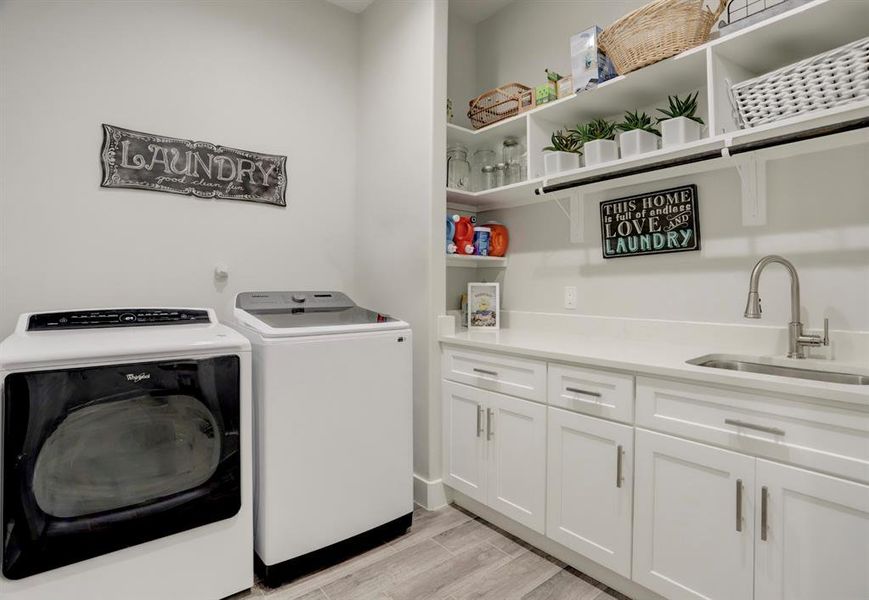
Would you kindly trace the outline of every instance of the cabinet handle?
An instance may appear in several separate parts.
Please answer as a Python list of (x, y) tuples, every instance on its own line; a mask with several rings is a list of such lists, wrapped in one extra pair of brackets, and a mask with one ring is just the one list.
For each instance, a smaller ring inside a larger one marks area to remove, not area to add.
[(498, 373), (494, 371), (483, 369), (477, 368), (473, 368), (472, 370), (477, 373), (478, 373), (495, 377), (499, 376), (498, 375)]
[(622, 487), (623, 479), (623, 455), (624, 453), (622, 445), (617, 445), (617, 459), (616, 472), (617, 478), (616, 485), (617, 489)]
[(762, 486), (761, 511), (761, 541), (767, 541), (768, 517), (768, 504), (769, 494), (767, 486)]
[(741, 479), (737, 479), (736, 484), (736, 532), (742, 532), (743, 528), (743, 484)]
[(569, 387), (565, 387), (566, 391), (585, 395), (594, 397), (599, 398), (601, 397), (601, 393), (592, 391), (585, 390), (577, 388)]
[(477, 436), (478, 438), (482, 436), (483, 429), (482, 424), (482, 417), (483, 409), (482, 405), (478, 404), (477, 407), (476, 420)]
[(785, 436), (785, 431), (778, 428), (758, 425), (735, 419), (726, 418), (724, 422), (729, 425), (750, 429), (781, 436)]
[(487, 441), (491, 441), (494, 434), (492, 425), (493, 409), (487, 409), (486, 423), (487, 429)]

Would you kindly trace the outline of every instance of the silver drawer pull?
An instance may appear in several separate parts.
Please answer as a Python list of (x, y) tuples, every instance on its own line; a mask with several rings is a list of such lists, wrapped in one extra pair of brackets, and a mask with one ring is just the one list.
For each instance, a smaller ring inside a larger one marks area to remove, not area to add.
[(478, 404), (477, 407), (476, 421), (477, 435), (478, 438), (482, 436), (483, 429), (482, 420), (483, 406)]
[(483, 369), (477, 368), (473, 368), (474, 372), (482, 374), (491, 376), (496, 377), (498, 376), (498, 373), (494, 371)]
[(785, 436), (785, 431), (778, 428), (758, 425), (735, 419), (728, 419), (723, 422), (728, 425), (750, 429), (781, 436)]
[(565, 387), (566, 391), (570, 392), (589, 396), (599, 398), (601, 397), (601, 393), (592, 391), (585, 390), (577, 388), (569, 387)]
[(623, 454), (624, 456), (623, 446), (619, 445), (617, 447), (617, 465), (616, 472), (617, 478), (616, 487), (621, 489), (623, 481)]
[(762, 486), (761, 503), (761, 540), (766, 542), (768, 536), (767, 532), (768, 528), (768, 510), (769, 494), (767, 486)]
[(743, 528), (743, 484), (741, 479), (737, 479), (736, 484), (736, 532), (742, 532)]
[(494, 434), (492, 425), (492, 421), (494, 410), (489, 408), (487, 411), (486, 419), (487, 433), (487, 441), (491, 441)]

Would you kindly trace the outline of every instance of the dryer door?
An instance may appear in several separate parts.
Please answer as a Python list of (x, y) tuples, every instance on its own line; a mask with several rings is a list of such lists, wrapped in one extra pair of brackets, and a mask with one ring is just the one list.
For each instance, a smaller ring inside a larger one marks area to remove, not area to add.
[(3, 576), (18, 579), (232, 516), (240, 509), (239, 408), (239, 360), (235, 355), (209, 359), (137, 364), (9, 374), (4, 387), (2, 523), (5, 531), (2, 560)]

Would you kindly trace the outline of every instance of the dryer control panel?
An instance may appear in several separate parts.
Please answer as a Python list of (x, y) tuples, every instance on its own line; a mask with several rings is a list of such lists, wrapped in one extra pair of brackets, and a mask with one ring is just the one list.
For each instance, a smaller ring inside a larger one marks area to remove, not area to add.
[(210, 319), (207, 311), (199, 309), (171, 308), (113, 308), (90, 310), (43, 313), (36, 313), (29, 317), (27, 330), (32, 331), (144, 326), (198, 324), (209, 323)]

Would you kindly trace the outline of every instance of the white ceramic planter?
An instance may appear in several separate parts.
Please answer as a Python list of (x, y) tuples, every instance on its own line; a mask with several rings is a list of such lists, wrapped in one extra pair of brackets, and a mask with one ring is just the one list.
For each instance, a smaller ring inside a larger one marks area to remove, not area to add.
[(658, 149), (658, 136), (647, 131), (641, 130), (632, 130), (621, 133), (619, 137), (619, 144), (622, 157), (630, 157), (654, 151)]
[(576, 153), (566, 152), (554, 152), (550, 151), (544, 153), (544, 171), (546, 176), (577, 168), (580, 166), (580, 155)]
[(697, 141), (700, 139), (703, 126), (699, 123), (686, 117), (679, 117), (665, 120), (660, 123), (662, 135), (663, 147), (667, 148)]
[(588, 142), (583, 145), (583, 150), (586, 166), (590, 166), (616, 160), (619, 158), (618, 145), (614, 140), (595, 140)]

